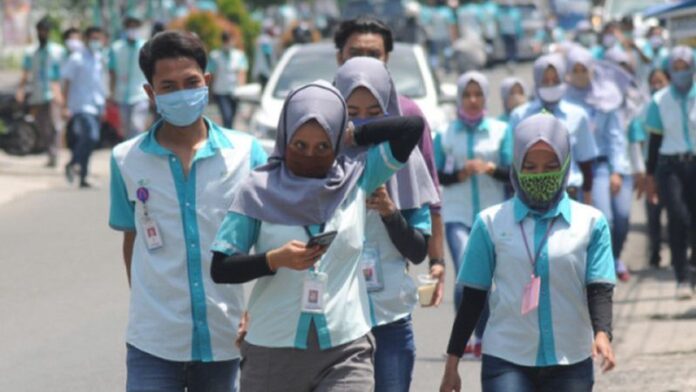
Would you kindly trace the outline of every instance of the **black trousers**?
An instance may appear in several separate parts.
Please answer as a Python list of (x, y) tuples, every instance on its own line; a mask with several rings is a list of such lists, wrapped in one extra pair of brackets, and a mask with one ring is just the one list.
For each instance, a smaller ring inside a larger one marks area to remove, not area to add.
[[(655, 175), (658, 189), (658, 193), (661, 203), (666, 208), (668, 216), (668, 223), (669, 243), (671, 254), (671, 260), (678, 283), (686, 283), (692, 279), (687, 254), (690, 242), (694, 242), (693, 230), (696, 226), (696, 161), (684, 162), (666, 162), (659, 159)], [(692, 255), (694, 248), (692, 245)]]

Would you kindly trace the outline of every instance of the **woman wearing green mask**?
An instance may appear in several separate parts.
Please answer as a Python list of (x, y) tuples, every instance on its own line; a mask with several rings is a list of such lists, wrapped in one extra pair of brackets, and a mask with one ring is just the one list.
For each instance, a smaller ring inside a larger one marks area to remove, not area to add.
[(515, 128), (512, 179), (515, 192), (513, 199), (484, 210), (475, 221), (467, 247), (462, 258), (458, 281), (464, 288), (463, 298), (456, 317), (447, 351), (449, 355), (440, 391), (458, 391), (462, 388), (457, 366), (467, 340), (484, 306), (488, 290), (490, 314), (483, 340), (482, 391), (592, 391), (594, 377), (592, 359), (601, 359), (601, 369), (607, 371), (614, 367), (614, 355), (611, 346), (612, 292), (616, 280), (608, 225), (600, 210), (571, 200), (566, 192), (570, 158), (570, 139), (566, 127), (553, 115), (541, 113), (525, 119)]

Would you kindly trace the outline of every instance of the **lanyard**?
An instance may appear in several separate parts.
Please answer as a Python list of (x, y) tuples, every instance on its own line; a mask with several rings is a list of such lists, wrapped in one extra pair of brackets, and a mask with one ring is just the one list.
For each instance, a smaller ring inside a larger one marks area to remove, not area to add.
[(533, 258), (528, 242), (522, 223), (522, 222), (519, 223), (519, 227), (522, 235), (527, 253), (531, 264), (534, 269), (541, 252), (541, 250), (547, 240), (551, 230), (556, 221), (557, 217), (554, 217), (548, 227), (543, 237), (540, 242), (539, 247), (536, 251), (535, 255)]

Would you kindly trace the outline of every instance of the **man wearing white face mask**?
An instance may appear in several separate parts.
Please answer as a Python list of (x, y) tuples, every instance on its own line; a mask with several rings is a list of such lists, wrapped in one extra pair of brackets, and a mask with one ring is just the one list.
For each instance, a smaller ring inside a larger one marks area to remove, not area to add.
[(257, 140), (246, 134), (222, 128), (202, 115), (208, 101), (208, 87), (212, 77), (206, 72), (207, 56), (202, 42), (190, 33), (170, 31), (157, 34), (140, 50), (139, 65), (147, 78), (146, 91), (162, 118), (145, 133), (114, 147), (111, 163), (111, 206), (109, 223), (112, 228), (123, 232), (124, 261), (131, 289), (129, 319), (127, 334), (127, 391), (235, 391), (240, 355), (234, 343), (244, 301), (242, 286), (212, 285), (210, 250), (216, 233), (241, 182), (253, 168), (266, 163), (266, 155)]
[(148, 125), (149, 115), (149, 107), (148, 98), (142, 87), (147, 81), (138, 66), (138, 54), (145, 42), (140, 36), (141, 20), (133, 16), (127, 16), (123, 22), (125, 38), (116, 41), (112, 44), (109, 55), (110, 99), (116, 102), (119, 107), (121, 133), (124, 138), (131, 138), (145, 131)]

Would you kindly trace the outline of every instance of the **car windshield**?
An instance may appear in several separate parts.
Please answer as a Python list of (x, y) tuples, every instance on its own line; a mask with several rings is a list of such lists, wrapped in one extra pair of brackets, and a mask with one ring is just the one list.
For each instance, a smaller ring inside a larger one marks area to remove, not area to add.
[[(273, 91), (273, 98), (284, 99), (290, 91), (298, 87), (316, 80), (321, 79), (332, 81), (337, 68), (334, 49), (328, 46), (326, 50), (300, 50), (295, 53), (283, 70)], [(426, 90), (421, 72), (413, 50), (408, 47), (399, 47), (392, 52), (388, 66), (396, 85), (399, 94), (412, 98), (423, 98), (426, 94)]]

